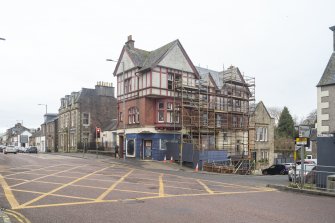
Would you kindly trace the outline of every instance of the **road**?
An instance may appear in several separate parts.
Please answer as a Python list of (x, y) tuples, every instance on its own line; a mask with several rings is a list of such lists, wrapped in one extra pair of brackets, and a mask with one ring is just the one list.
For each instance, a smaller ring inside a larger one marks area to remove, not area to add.
[(280, 222), (334, 222), (334, 212), (335, 202), (334, 198), (282, 192), (264, 187), (268, 181), (288, 182), (286, 176), (237, 176), (214, 174), (202, 174), (185, 171), (174, 171), (164, 167), (152, 169), (145, 168), (140, 165), (130, 165), (118, 160), (84, 159), (72, 157), (46, 154), (0, 154), (0, 205), (3, 209), (2, 214), (10, 218), (10, 222), (37, 223), (61, 223), (69, 222), (73, 223), (110, 222), (209, 222), (255, 222), (259, 223)]

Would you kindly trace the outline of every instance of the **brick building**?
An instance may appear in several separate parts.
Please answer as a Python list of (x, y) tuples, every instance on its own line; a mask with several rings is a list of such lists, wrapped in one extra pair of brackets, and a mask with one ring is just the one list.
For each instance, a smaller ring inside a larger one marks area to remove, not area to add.
[(114, 93), (114, 88), (111, 83), (99, 82), (94, 89), (83, 88), (78, 92), (72, 92), (71, 95), (67, 95), (61, 99), (61, 105), (59, 109), (58, 122), (58, 151), (65, 152), (73, 152), (84, 147), (88, 148), (95, 148), (96, 143), (95, 128), (103, 126), (104, 124), (117, 117), (117, 102)]
[(127, 157), (134, 157), (142, 159), (151, 159), (162, 160), (166, 154), (167, 142), (180, 142), (192, 144), (194, 149), (201, 150), (227, 150), (230, 155), (239, 155), (248, 154), (249, 101), (253, 96), (249, 89), (250, 85), (245, 80), (238, 68), (234, 67), (219, 72), (195, 67), (180, 42), (176, 40), (152, 51), (142, 50), (134, 47), (134, 40), (129, 36), (127, 41), (123, 47), (113, 74), (117, 77), (118, 121), (118, 128), (117, 133), (119, 146), (125, 150)]

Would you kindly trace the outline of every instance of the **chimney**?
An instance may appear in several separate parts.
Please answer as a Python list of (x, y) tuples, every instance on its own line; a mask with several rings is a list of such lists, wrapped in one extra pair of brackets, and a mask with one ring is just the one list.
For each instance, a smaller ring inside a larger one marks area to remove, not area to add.
[(333, 31), (333, 49), (335, 52), (335, 26), (331, 26), (333, 27), (328, 28)]
[(129, 46), (128, 47), (133, 49), (134, 47), (134, 42), (136, 41), (132, 40), (132, 35), (130, 35), (128, 36), (128, 40), (125, 44), (127, 45), (125, 46)]

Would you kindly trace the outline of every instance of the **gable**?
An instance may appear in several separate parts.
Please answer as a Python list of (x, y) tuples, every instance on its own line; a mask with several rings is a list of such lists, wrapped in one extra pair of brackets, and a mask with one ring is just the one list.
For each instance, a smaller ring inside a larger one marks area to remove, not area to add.
[(192, 67), (180, 48), (178, 44), (176, 44), (159, 63), (158, 65), (170, 68), (174, 68), (175, 69), (193, 73), (193, 71)]
[(271, 117), (268, 112), (264, 104), (262, 103), (264, 102), (259, 102), (256, 107), (254, 114), (254, 115), (256, 118), (256, 123), (261, 123), (266, 124), (264, 123), (270, 124), (271, 122)]
[(123, 71), (123, 61), (124, 63), (124, 70), (128, 70), (134, 68), (135, 66), (135, 65), (127, 52), (128, 51), (124, 51), (124, 54), (123, 52), (122, 57), (118, 60), (121, 61), (117, 64), (120, 66), (117, 67), (116, 74), (121, 74)]

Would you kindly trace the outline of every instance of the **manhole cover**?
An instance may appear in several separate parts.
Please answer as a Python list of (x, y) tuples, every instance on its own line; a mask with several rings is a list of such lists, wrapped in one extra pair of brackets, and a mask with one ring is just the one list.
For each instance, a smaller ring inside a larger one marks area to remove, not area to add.
[(152, 186), (148, 188), (154, 190), (155, 188), (155, 190), (159, 188), (155, 186)]

